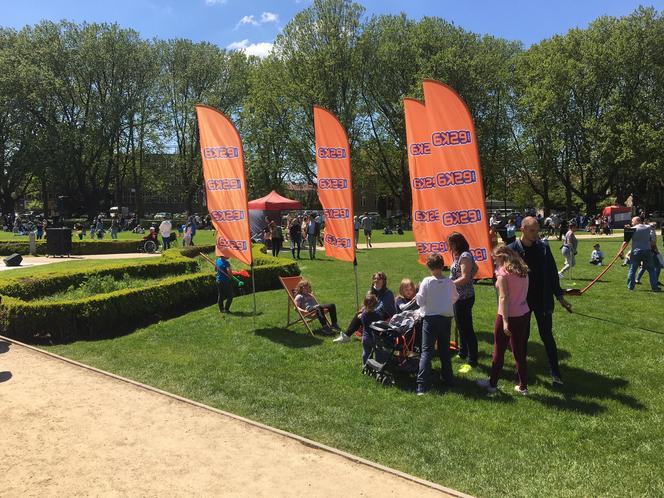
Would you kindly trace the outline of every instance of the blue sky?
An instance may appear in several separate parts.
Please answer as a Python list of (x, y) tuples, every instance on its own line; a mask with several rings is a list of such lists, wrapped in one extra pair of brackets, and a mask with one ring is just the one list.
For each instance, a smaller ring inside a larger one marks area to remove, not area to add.
[[(114, 0), (107, 1), (83, 0), (0, 0), (0, 25), (19, 29), (27, 24), (34, 24), (43, 19), (97, 22), (116, 22), (122, 26), (136, 29), (144, 38), (188, 38), (198, 41), (208, 41), (223, 47), (242, 49), (254, 54), (265, 55), (280, 29), (300, 10), (311, 4), (311, 0)], [(574, 27), (585, 27), (593, 19), (602, 15), (622, 16), (631, 13), (639, 4), (650, 5), (664, 11), (664, 0), (654, 0), (642, 2), (630, 0), (490, 0), (465, 1), (460, 0), (365, 0), (358, 2), (365, 6), (368, 14), (396, 14), (404, 11), (411, 18), (418, 19), (425, 15), (442, 17), (470, 31), (521, 40), (526, 46)]]

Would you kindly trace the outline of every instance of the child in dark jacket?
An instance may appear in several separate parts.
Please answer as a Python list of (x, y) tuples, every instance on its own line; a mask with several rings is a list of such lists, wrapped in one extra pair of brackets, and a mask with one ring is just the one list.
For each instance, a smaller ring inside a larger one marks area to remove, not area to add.
[(374, 345), (374, 340), (370, 328), (371, 323), (381, 320), (381, 315), (376, 310), (378, 303), (377, 297), (371, 293), (367, 293), (364, 299), (363, 306), (364, 304), (363, 311), (361, 315), (361, 322), (363, 327), (362, 338), (362, 366), (366, 363), (369, 358)]

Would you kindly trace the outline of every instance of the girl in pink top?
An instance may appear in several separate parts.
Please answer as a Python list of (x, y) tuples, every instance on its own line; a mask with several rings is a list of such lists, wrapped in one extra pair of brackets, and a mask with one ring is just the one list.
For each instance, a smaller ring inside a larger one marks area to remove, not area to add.
[(526, 301), (528, 290), (528, 267), (518, 253), (505, 246), (494, 249), (493, 257), (497, 268), (496, 274), (497, 278), (496, 286), (499, 294), (498, 311), (494, 327), (494, 345), (491, 374), (489, 379), (477, 381), (479, 385), (491, 392), (495, 392), (504, 361), (504, 354), (509, 342), (515, 359), (519, 383), (514, 389), (521, 394), (528, 395), (527, 382), (527, 372), (526, 349), (530, 319), (530, 311)]

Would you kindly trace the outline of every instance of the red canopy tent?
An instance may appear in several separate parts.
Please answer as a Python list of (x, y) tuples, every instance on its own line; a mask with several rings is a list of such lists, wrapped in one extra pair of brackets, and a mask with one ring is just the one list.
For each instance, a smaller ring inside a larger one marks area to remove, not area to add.
[(248, 202), (248, 206), (249, 210), (273, 211), (290, 210), (301, 209), (303, 205), (298, 201), (289, 199), (282, 196), (274, 190), (267, 195), (261, 198), (253, 200)]
[(630, 224), (632, 215), (632, 208), (623, 206), (615, 205), (604, 207), (601, 215), (609, 218), (609, 222), (612, 228), (622, 228), (625, 224)]

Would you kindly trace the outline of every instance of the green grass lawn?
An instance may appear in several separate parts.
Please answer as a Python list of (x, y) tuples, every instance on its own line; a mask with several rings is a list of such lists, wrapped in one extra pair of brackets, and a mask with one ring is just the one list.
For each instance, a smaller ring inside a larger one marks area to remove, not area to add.
[[(480, 339), (480, 367), (458, 378), (458, 386), (450, 392), (435, 391), (429, 396), (415, 397), (413, 379), (403, 378), (394, 387), (384, 388), (360, 373), (360, 344), (336, 345), (328, 338), (308, 336), (302, 327), (286, 330), (286, 297), (282, 290), (257, 294), (259, 316), (251, 318), (252, 297), (238, 297), (233, 306), (235, 315), (219, 315), (216, 305), (144, 328), (121, 338), (47, 347), (50, 351), (324, 443), (477, 496), (664, 496), (664, 423), (664, 330), (662, 326), (664, 295), (648, 292), (646, 283), (630, 293), (625, 287), (626, 269), (617, 264), (590, 292), (572, 300), (575, 310), (595, 319), (556, 310), (554, 324), (566, 385), (559, 391), (551, 387), (546, 356), (534, 326), (529, 347), (530, 397), (513, 395), (513, 363), (508, 353), (501, 394), (487, 397), (473, 382), (488, 375), (492, 345), (492, 326), (496, 308), (495, 291), (490, 284), (476, 285), (475, 325)], [(352, 265), (323, 258), (315, 261), (302, 260), (302, 274), (311, 280), (320, 301), (336, 301), (343, 326), (353, 314), (355, 301)], [(427, 272), (416, 263), (414, 248), (359, 251), (358, 258), (361, 295), (367, 288), (372, 271), (386, 270), (392, 290), (406, 276), (420, 280)], [(577, 287), (583, 286), (599, 272), (587, 262), (593, 241), (583, 240), (572, 276)], [(606, 255), (615, 254), (620, 242), (601, 242)], [(560, 262), (559, 244), (552, 242), (554, 253)]]

